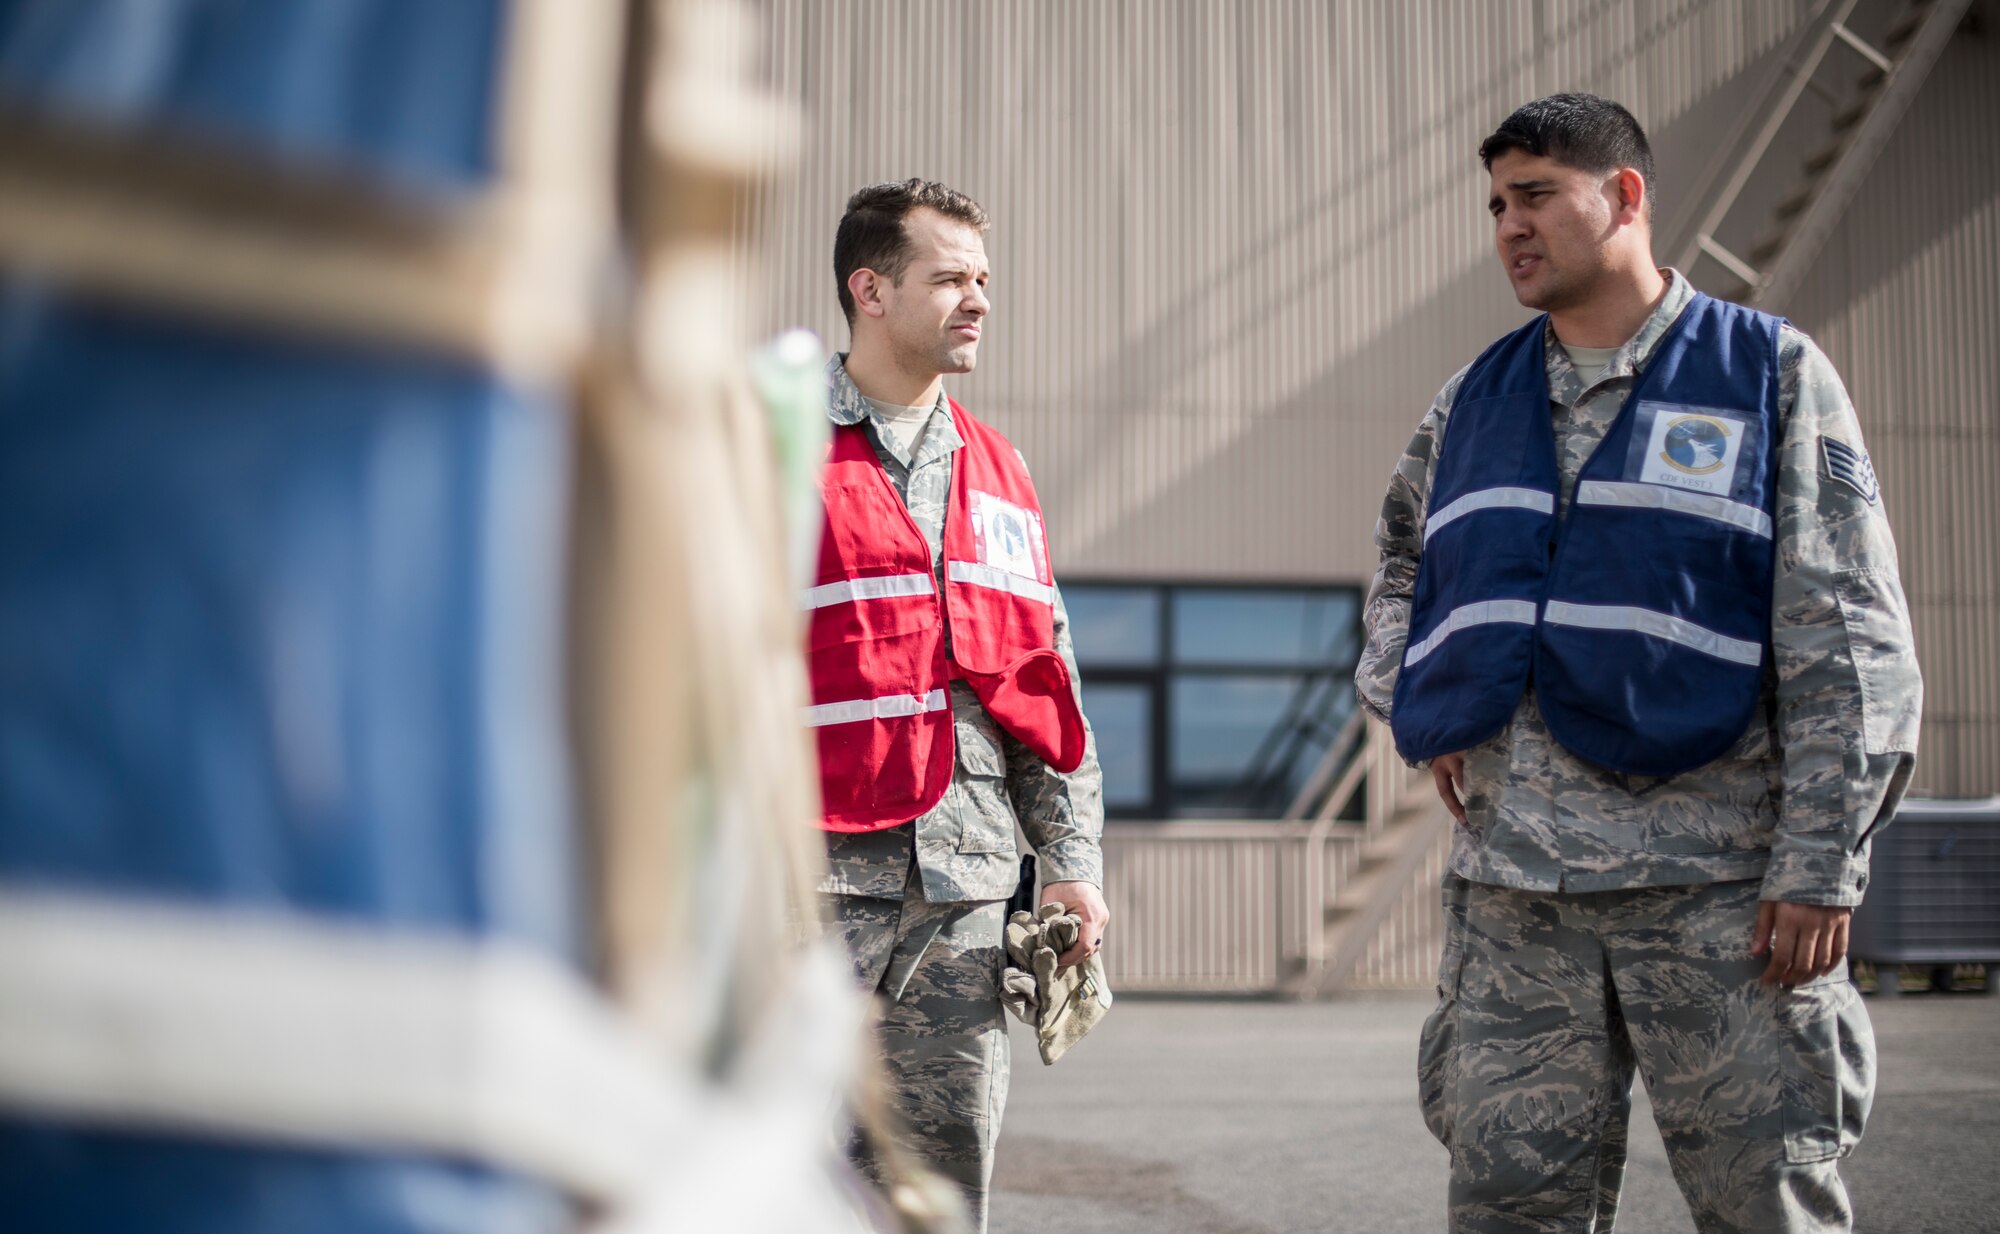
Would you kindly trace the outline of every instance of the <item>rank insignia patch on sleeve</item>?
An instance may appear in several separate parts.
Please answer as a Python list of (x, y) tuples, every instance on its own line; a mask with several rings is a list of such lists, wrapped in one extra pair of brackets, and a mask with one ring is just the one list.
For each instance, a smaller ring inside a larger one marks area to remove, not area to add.
[(1868, 454), (1830, 437), (1823, 437), (1822, 442), (1826, 474), (1830, 479), (1848, 484), (1871, 505), (1879, 502), (1880, 492), (1876, 475)]

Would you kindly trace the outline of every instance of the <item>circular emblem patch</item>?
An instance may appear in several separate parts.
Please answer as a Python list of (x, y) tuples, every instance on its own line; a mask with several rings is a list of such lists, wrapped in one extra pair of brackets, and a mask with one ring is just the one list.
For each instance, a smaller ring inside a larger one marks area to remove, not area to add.
[(1729, 443), (1729, 432), (1721, 421), (1713, 417), (1698, 415), (1684, 415), (1671, 421), (1664, 437), (1665, 448), (1661, 459), (1681, 472), (1693, 475), (1707, 475), (1723, 466)]
[(997, 543), (997, 550), (1001, 556), (1009, 559), (1026, 555), (1029, 547), (1026, 533), (1019, 518), (1010, 511), (1003, 510), (993, 516), (990, 524), (991, 532)]

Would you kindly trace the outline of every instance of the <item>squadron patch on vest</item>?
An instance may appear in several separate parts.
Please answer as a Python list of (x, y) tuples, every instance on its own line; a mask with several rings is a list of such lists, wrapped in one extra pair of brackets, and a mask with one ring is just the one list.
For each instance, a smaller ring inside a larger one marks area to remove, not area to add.
[(1639, 480), (1718, 496), (1730, 496), (1736, 487), (1737, 467), (1749, 426), (1743, 419), (1718, 409), (1685, 407), (1644, 401), (1638, 408), (1640, 440), (1645, 443), (1639, 456)]
[(1033, 512), (986, 492), (975, 490), (969, 496), (979, 563), (1037, 582), (1045, 582), (1040, 518)]
[(1827, 476), (1852, 488), (1870, 505), (1878, 504), (1880, 495), (1879, 485), (1871, 460), (1866, 451), (1857, 449), (1830, 437), (1822, 437), (1823, 457)]

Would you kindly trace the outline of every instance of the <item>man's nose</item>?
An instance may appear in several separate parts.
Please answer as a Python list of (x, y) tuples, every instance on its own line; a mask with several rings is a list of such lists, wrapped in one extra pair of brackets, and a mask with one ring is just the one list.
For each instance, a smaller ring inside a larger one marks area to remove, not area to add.
[(985, 316), (990, 310), (990, 301), (983, 288), (976, 284), (972, 284), (962, 303), (962, 309), (976, 316)]
[(1498, 224), (1498, 235), (1504, 240), (1511, 240), (1525, 237), (1530, 234), (1530, 229), (1524, 216), (1521, 212), (1511, 209), (1503, 209)]

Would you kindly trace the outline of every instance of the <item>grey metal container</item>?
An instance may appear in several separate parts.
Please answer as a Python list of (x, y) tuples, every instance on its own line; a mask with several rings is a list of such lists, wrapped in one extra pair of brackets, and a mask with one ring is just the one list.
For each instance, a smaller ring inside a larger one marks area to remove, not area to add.
[[(1850, 951), (1853, 957), (1883, 965), (2000, 964), (2000, 796), (1981, 800), (1915, 800), (1904, 803), (1894, 823), (1874, 838), (1870, 881), (1865, 900), (1853, 917)], [(1882, 993), (1894, 994), (1895, 978), (1885, 972)]]

